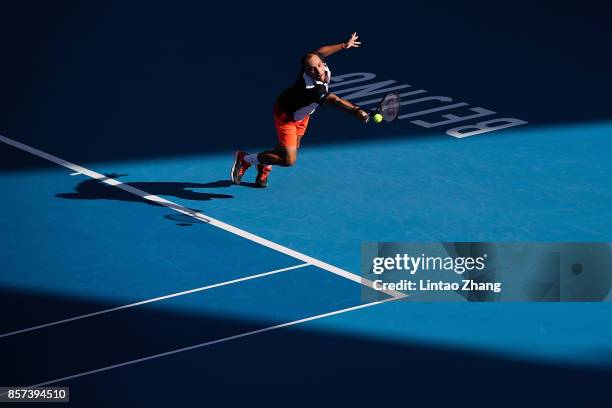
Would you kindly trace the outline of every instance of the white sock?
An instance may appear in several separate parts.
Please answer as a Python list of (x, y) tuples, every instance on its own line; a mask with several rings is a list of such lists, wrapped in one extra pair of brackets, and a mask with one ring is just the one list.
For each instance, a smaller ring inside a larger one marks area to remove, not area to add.
[(252, 165), (258, 164), (259, 163), (258, 161), (257, 154), (249, 154), (244, 157), (244, 160), (248, 163)]

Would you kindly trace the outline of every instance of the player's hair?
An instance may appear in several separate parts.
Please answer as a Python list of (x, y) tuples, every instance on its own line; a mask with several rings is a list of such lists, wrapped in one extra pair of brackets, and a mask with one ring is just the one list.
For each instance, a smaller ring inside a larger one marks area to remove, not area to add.
[(318, 52), (314, 51), (312, 52), (308, 52), (301, 57), (300, 62), (302, 67), (304, 67), (305, 64), (308, 59), (312, 56), (318, 56), (325, 64), (325, 60), (322, 54)]

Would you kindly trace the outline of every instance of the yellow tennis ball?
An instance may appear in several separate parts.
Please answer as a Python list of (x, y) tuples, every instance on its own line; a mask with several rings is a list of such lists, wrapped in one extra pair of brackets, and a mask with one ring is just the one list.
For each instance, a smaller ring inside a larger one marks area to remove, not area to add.
[(373, 118), (376, 123), (378, 123), (382, 122), (383, 118), (384, 117), (380, 114), (378, 113), (374, 115)]

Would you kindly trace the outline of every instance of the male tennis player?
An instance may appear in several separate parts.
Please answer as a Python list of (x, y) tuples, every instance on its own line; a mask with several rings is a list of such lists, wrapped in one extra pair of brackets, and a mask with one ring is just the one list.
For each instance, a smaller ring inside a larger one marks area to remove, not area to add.
[(236, 184), (240, 184), (242, 178), (248, 168), (253, 165), (257, 165), (256, 185), (260, 187), (267, 187), (267, 180), (273, 164), (285, 167), (292, 166), (296, 161), (301, 139), (304, 135), (311, 115), (320, 104), (332, 104), (354, 115), (365, 124), (369, 119), (369, 114), (357, 106), (329, 92), (328, 87), (331, 77), (331, 73), (325, 61), (326, 57), (344, 49), (357, 48), (361, 45), (357, 33), (353, 33), (347, 42), (333, 45), (325, 46), (304, 55), (301, 60), (301, 70), (295, 83), (280, 94), (277, 98), (273, 111), (274, 121), (278, 138), (278, 144), (273, 150), (252, 154), (242, 151), (236, 151), (231, 172), (232, 181)]

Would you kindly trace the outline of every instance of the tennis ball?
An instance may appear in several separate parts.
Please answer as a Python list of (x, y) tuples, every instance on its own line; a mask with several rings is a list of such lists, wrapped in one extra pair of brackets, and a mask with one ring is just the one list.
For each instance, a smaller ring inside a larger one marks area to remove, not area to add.
[(378, 113), (374, 115), (373, 118), (376, 123), (378, 123), (382, 122), (383, 118), (384, 117), (380, 114)]

